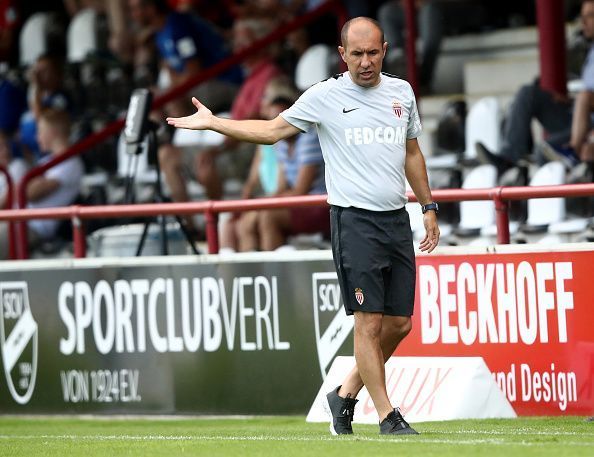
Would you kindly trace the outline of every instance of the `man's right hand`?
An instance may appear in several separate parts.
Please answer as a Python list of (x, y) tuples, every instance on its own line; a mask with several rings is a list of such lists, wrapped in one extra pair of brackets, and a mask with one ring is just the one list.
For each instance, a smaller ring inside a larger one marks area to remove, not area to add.
[(181, 117), (169, 117), (166, 119), (169, 125), (179, 128), (198, 130), (203, 130), (210, 129), (213, 116), (211, 111), (194, 97), (192, 97), (192, 102), (197, 109), (196, 113), (189, 116)]

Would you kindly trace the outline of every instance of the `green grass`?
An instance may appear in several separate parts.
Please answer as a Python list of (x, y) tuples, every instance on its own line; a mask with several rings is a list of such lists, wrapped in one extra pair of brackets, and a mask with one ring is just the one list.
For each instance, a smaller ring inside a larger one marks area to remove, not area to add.
[(85, 457), (130, 455), (153, 456), (199, 455), (208, 456), (278, 456), (282, 457), (305, 456), (358, 456), (437, 456), (441, 457), (470, 455), (491, 456), (594, 456), (594, 423), (585, 422), (583, 417), (527, 418), (511, 420), (472, 420), (413, 424), (422, 435), (402, 437), (380, 437), (376, 426), (355, 425), (355, 436), (330, 437), (326, 424), (307, 424), (303, 417), (275, 417), (240, 419), (209, 419), (183, 418), (161, 419), (30, 417), (0, 417), (0, 456), (59, 456), (80, 455)]

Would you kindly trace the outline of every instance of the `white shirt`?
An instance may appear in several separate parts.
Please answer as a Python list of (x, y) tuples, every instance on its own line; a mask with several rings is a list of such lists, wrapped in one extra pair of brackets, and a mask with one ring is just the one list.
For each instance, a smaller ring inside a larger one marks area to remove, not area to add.
[(422, 130), (413, 91), (409, 83), (382, 72), (379, 84), (371, 88), (364, 88), (354, 83), (349, 74), (345, 72), (314, 85), (301, 95), (294, 105), (280, 114), (284, 120), (306, 132), (312, 124), (316, 126), (325, 162), (325, 176), (329, 204), (345, 207), (354, 207), (376, 211), (394, 210), (403, 207), (407, 201), (404, 168), (406, 152), (406, 140), (418, 137)]
[[(28, 208), (65, 207), (74, 202), (80, 191), (81, 183), (84, 171), (83, 163), (79, 157), (73, 157), (47, 170), (44, 175), (45, 178), (59, 181), (60, 185), (56, 190), (45, 197), (28, 204)], [(59, 224), (59, 220), (53, 220), (46, 219), (42, 220), (30, 220), (29, 227), (37, 233), (41, 238), (49, 238), (54, 235)], [(46, 161), (52, 158), (48, 157)]]

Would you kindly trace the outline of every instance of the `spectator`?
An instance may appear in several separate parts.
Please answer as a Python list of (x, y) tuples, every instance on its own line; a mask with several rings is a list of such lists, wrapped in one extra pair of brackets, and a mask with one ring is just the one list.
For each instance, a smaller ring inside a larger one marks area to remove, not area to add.
[[(249, 174), (242, 191), (242, 198), (250, 198), (256, 196), (269, 196), (276, 193), (278, 181), (278, 165), (274, 147), (270, 145), (258, 145), (253, 158)], [(253, 245), (243, 245), (244, 241), (251, 242), (252, 234), (257, 232), (258, 217), (259, 211), (247, 211), (234, 214), (224, 223), (221, 241), (222, 248), (231, 251), (247, 251), (253, 249)], [(287, 77), (281, 76), (270, 81), (266, 87), (261, 104), (260, 115), (262, 119), (272, 119), (289, 106), (297, 99), (298, 93)]]
[[(569, 164), (577, 163), (581, 154), (583, 160), (592, 160), (589, 154), (590, 114), (594, 105), (594, 46), (591, 46), (582, 70), (583, 90), (578, 94), (572, 109), (572, 103), (565, 95), (552, 93), (542, 89), (537, 81), (533, 84), (522, 87), (512, 101), (504, 129), (502, 146), (499, 151), (489, 151), (483, 144), (477, 143), (477, 154), (481, 160), (498, 166), (500, 172), (514, 165), (531, 154), (533, 146), (531, 127), (532, 119), (538, 119), (548, 134), (547, 142), (541, 150), (547, 158), (562, 159)], [(594, 0), (582, 0), (581, 19), (583, 36), (590, 41), (594, 40)]]
[[(419, 74), (419, 82), (425, 90), (429, 88), (438, 56), (443, 34), (443, 22), (439, 2), (434, 0), (416, 0), (418, 25), (422, 44), (421, 57), (422, 61)], [(378, 11), (378, 19), (384, 30), (386, 40), (391, 48), (391, 55), (401, 54), (405, 46), (404, 33), (406, 29), (406, 22), (402, 0), (390, 0), (382, 5)]]
[[(242, 215), (237, 225), (238, 250), (242, 251), (263, 250), (273, 250), (285, 244), (287, 236), (298, 233), (311, 233), (322, 232), (328, 236), (330, 227), (328, 206), (321, 207), (266, 210), (249, 212)], [(326, 193), (324, 179), (324, 163), (316, 130), (312, 128), (309, 132), (299, 134), (286, 140), (282, 140), (272, 146), (278, 161), (278, 178), (275, 196), (287, 196)], [(292, 100), (281, 97), (273, 100), (267, 117), (273, 119), (292, 104)]]
[[(233, 139), (226, 138), (221, 146), (205, 148), (196, 156), (196, 148), (181, 148), (168, 144), (160, 147), (159, 158), (164, 175), (174, 201), (185, 201), (189, 199), (185, 182), (187, 171), (194, 172), (199, 183), (204, 187), (207, 198), (216, 200), (222, 198), (223, 188), (219, 170), (225, 173), (224, 177), (238, 177), (244, 179), (248, 173), (249, 167), (254, 148), (251, 144), (242, 145)], [(245, 59), (243, 63), (247, 76), (238, 93), (231, 108), (231, 117), (238, 120), (259, 117), (261, 100), (266, 86), (269, 81), (282, 73), (273, 61), (270, 49), (264, 48)], [(262, 19), (240, 19), (234, 25), (234, 49), (238, 51), (267, 35), (272, 29), (272, 22)], [(194, 228), (191, 220), (186, 219), (190, 230)], [(232, 158), (223, 152), (236, 151)]]
[[(129, 5), (131, 18), (137, 25), (154, 30), (156, 44), (162, 63), (166, 78), (172, 86), (176, 86), (199, 74), (203, 70), (225, 59), (229, 55), (223, 39), (214, 29), (211, 25), (196, 15), (188, 13), (170, 11), (165, 0), (129, 0)], [(214, 79), (198, 86), (194, 94), (198, 97), (204, 97), (212, 103), (215, 110), (226, 109), (231, 103), (237, 86), (241, 81), (241, 73), (239, 67), (234, 67)], [(168, 112), (182, 114), (186, 113), (190, 109), (178, 100), (168, 107)], [(168, 87), (169, 83), (163, 83), (162, 88)]]
[(72, 104), (63, 87), (63, 62), (60, 56), (52, 54), (46, 54), (39, 57), (29, 72), (29, 110), (22, 115), (19, 128), (20, 142), (26, 156), (38, 157), (40, 152), (37, 140), (37, 121), (42, 110), (49, 108), (60, 110), (72, 111)]
[[(277, 142), (274, 147), (279, 164), (279, 180), (276, 196), (290, 196), (326, 193), (324, 178), (324, 162), (316, 130), (312, 129), (308, 132)], [(260, 249), (267, 251), (276, 249), (285, 244), (288, 236), (301, 233), (314, 233), (321, 232), (328, 238), (330, 231), (329, 208), (324, 205), (318, 207), (265, 210), (261, 211), (258, 218), (258, 228), (260, 239)]]
[[(83, 165), (81, 159), (75, 156), (46, 171), (44, 175), (32, 179), (27, 188), (27, 197), (30, 208), (36, 208), (59, 207), (71, 204), (79, 194), (81, 181), (83, 173)], [(37, 137), (40, 148), (49, 154), (41, 160), (44, 162), (59, 156), (67, 150), (70, 144), (70, 121), (69, 114), (64, 110), (46, 109), (40, 113)], [(34, 246), (45, 240), (51, 239), (56, 233), (58, 226), (58, 220), (31, 220), (28, 225), (28, 233), (30, 244)], [(6, 259), (8, 251), (7, 230), (7, 224), (0, 224), (0, 259)]]

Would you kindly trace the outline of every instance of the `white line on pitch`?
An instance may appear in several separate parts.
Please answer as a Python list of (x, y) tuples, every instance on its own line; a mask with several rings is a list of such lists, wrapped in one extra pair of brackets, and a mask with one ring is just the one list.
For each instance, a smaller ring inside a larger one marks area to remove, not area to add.
[[(384, 443), (391, 442), (398, 443), (409, 442), (438, 444), (465, 445), (487, 444), (509, 446), (546, 446), (552, 444), (548, 442), (505, 441), (498, 439), (445, 440), (437, 439), (416, 439), (404, 441), (388, 437), (384, 438), (362, 437), (274, 437), (261, 435), (251, 436), (215, 436), (211, 435), (203, 436), (148, 435), (0, 435), (0, 440), (28, 440), (32, 441), (45, 440), (118, 441), (122, 440), (135, 441), (171, 441), (252, 441), (303, 442), (380, 442)], [(582, 442), (562, 442), (558, 444), (574, 446), (593, 446), (594, 442)]]

